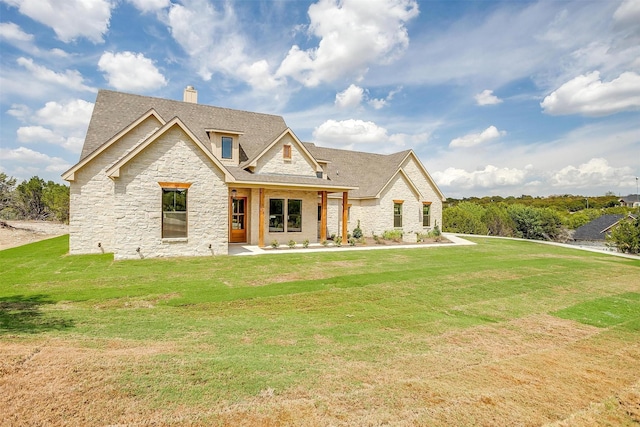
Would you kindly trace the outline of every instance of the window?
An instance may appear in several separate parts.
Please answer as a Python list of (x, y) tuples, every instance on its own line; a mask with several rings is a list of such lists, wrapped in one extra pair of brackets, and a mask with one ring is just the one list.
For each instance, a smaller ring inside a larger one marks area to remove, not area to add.
[(394, 227), (398, 228), (402, 227), (402, 201), (394, 201)]
[(288, 211), (287, 232), (301, 232), (301, 216), (302, 210), (301, 208), (302, 204), (302, 200), (288, 199)]
[(286, 231), (285, 228), (285, 199), (270, 199), (269, 204), (269, 232), (302, 232), (302, 200), (294, 199), (290, 199), (286, 201)]
[(322, 180), (323, 176), (323, 172), (321, 171), (317, 171), (316, 174), (317, 178), (321, 178)]
[(270, 199), (269, 208), (269, 232), (284, 232), (284, 199)]
[(283, 158), (286, 159), (290, 160), (292, 157), (292, 149), (291, 145), (284, 145), (283, 148)]
[(229, 137), (223, 136), (221, 140), (222, 146), (222, 158), (225, 159), (232, 159), (233, 138)]
[(183, 238), (187, 237), (187, 188), (162, 188), (162, 238)]
[(430, 225), (430, 209), (431, 203), (429, 202), (425, 202), (423, 203), (422, 212), (422, 219), (423, 227), (429, 227)]

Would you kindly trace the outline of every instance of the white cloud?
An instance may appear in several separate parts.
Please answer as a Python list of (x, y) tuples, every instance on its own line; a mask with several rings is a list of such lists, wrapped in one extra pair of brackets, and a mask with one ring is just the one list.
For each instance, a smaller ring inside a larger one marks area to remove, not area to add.
[(638, 22), (640, 22), (640, 1), (636, 0), (624, 0), (620, 5), (613, 15), (614, 21), (620, 25), (625, 27), (628, 26), (637, 26)]
[(108, 0), (2, 0), (10, 5), (17, 7), (21, 13), (42, 24), (51, 27), (61, 41), (66, 42), (72, 41), (79, 37), (84, 37), (96, 43), (101, 43), (103, 35), (107, 32), (111, 15), (111, 10), (115, 4)]
[(67, 70), (63, 73), (58, 73), (43, 66), (35, 64), (32, 59), (21, 57), (17, 59), (17, 63), (29, 71), (35, 79), (43, 83), (58, 85), (70, 89), (80, 91), (97, 92), (96, 89), (88, 86), (83, 83), (84, 79), (82, 75), (76, 70)]
[(370, 121), (349, 119), (342, 121), (328, 120), (316, 128), (313, 133), (314, 138), (321, 144), (340, 147), (353, 146), (353, 144), (374, 143), (381, 143), (388, 140), (387, 130)]
[(74, 153), (80, 153), (84, 140), (84, 136), (89, 123), (94, 104), (78, 99), (65, 103), (47, 102), (44, 107), (34, 113), (26, 105), (13, 105), (7, 113), (30, 125), (19, 127), (16, 132), (18, 142), (28, 144), (36, 144), (40, 143), (56, 145)]
[(0, 24), (0, 37), (1, 37), (9, 41), (13, 41), (22, 42), (32, 41), (34, 37), (32, 34), (25, 33), (19, 26), (14, 23), (10, 22), (4, 22)]
[(239, 67), (250, 63), (244, 52), (246, 43), (243, 37), (238, 31), (242, 26), (237, 19), (231, 4), (225, 2), (223, 11), (216, 10), (213, 5), (204, 0), (188, 0), (180, 4), (172, 4), (167, 17), (169, 26), (174, 39), (181, 45), (197, 66), (199, 75), (205, 80), (210, 80), (213, 72), (222, 72), (229, 75), (236, 75)]
[(370, 65), (390, 63), (405, 51), (409, 43), (409, 37), (405, 23), (420, 14), (415, 0), (372, 0), (365, 2), (358, 0), (320, 0), (309, 7), (308, 12), (310, 23), (308, 30), (310, 34), (320, 39), (317, 46), (304, 50), (297, 45), (292, 46), (276, 73), (276, 77), (290, 77), (310, 87), (316, 86), (323, 82), (329, 82), (348, 76), (358, 79), (362, 78)]
[(546, 113), (553, 115), (582, 114), (588, 116), (602, 116), (614, 114), (619, 112), (640, 109), (640, 75), (633, 72), (626, 72), (610, 82), (602, 82), (598, 70), (585, 75), (581, 75), (566, 83), (545, 98), (540, 105)]
[[(28, 171), (27, 173), (31, 174), (41, 172), (43, 168), (48, 172), (62, 172), (68, 169), (71, 165), (63, 159), (59, 157), (52, 157), (46, 154), (23, 147), (19, 147), (14, 149), (0, 148), (0, 158), (11, 162), (5, 163), (8, 170), (8, 175), (17, 177), (19, 174), (9, 169), (9, 165), (16, 171)], [(27, 165), (26, 169), (23, 165)]]
[(499, 131), (496, 127), (492, 125), (480, 133), (476, 133), (468, 134), (462, 137), (456, 138), (451, 141), (449, 145), (451, 147), (471, 147), (482, 144), (488, 141), (496, 139), (506, 134), (506, 131)]
[(498, 187), (514, 186), (524, 184), (526, 178), (529, 172), (530, 166), (521, 169), (504, 167), (500, 168), (492, 165), (488, 165), (482, 170), (478, 170), (470, 172), (462, 169), (450, 167), (443, 171), (437, 171), (432, 174), (439, 186), (468, 190), (477, 188), (486, 189)]
[(485, 90), (480, 93), (475, 95), (474, 97), (478, 105), (482, 106), (487, 105), (493, 105), (501, 103), (503, 101), (493, 94), (493, 90)]
[(37, 117), (41, 123), (53, 125), (57, 127), (69, 128), (73, 129), (78, 128), (86, 129), (90, 120), (93, 110), (94, 104), (80, 99), (76, 99), (64, 104), (52, 101), (46, 103), (44, 107), (36, 112)]
[(551, 185), (555, 187), (564, 187), (580, 189), (606, 185), (614, 187), (620, 186), (621, 182), (628, 181), (633, 172), (630, 167), (623, 167), (617, 168), (610, 166), (607, 160), (603, 158), (594, 158), (576, 167), (572, 165), (567, 166), (552, 174), (550, 181)]
[(159, 11), (169, 6), (170, 4), (170, 0), (127, 0), (132, 4), (139, 10), (146, 13), (149, 12)]
[(364, 92), (363, 88), (360, 87), (353, 84), (351, 84), (348, 88), (341, 92), (336, 95), (335, 101), (335, 105), (340, 108), (351, 108), (359, 106), (363, 100)]
[(127, 51), (119, 53), (105, 52), (101, 57), (98, 63), (98, 68), (105, 74), (105, 78), (111, 86), (118, 90), (136, 92), (156, 89), (160, 87), (166, 86), (167, 82), (151, 60), (147, 58), (141, 53), (135, 53)]

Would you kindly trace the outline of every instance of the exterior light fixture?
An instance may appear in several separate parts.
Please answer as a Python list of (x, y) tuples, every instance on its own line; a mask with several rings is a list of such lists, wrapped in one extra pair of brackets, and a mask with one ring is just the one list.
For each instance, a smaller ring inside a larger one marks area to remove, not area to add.
[(237, 191), (236, 189), (232, 189), (231, 192), (232, 199), (236, 200), (234, 199), (236, 199)]

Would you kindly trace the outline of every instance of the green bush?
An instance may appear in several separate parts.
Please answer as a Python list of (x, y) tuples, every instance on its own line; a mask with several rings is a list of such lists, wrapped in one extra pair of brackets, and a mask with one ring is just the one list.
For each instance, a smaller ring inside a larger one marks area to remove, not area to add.
[(607, 241), (610, 246), (615, 246), (619, 252), (634, 254), (640, 254), (640, 216), (633, 221), (623, 220), (614, 228), (609, 236), (607, 236)]
[(402, 230), (397, 230), (393, 229), (395, 230), (387, 230), (383, 232), (382, 238), (385, 240), (391, 240), (395, 242), (399, 242), (402, 238), (402, 234), (403, 234)]

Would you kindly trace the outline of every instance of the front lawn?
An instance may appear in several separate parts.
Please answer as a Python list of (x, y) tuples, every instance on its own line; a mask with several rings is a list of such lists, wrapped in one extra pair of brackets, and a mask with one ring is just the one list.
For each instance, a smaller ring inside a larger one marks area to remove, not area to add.
[(474, 238), (476, 246), (308, 253), (279, 255), (114, 261), (110, 255), (66, 256), (69, 239), (65, 236), (0, 252), (0, 410), (7, 425), (426, 425), (437, 426), (464, 425), (635, 425), (640, 419), (640, 261), (527, 242)]

